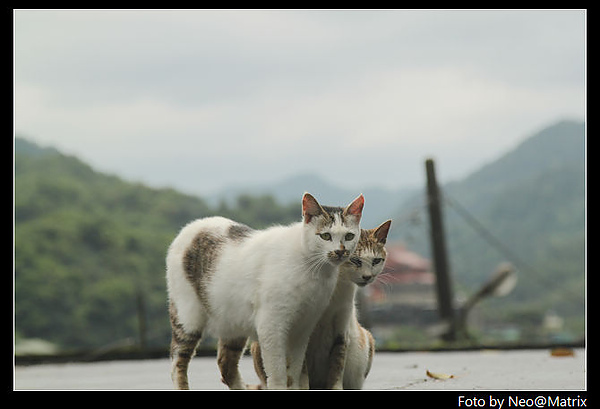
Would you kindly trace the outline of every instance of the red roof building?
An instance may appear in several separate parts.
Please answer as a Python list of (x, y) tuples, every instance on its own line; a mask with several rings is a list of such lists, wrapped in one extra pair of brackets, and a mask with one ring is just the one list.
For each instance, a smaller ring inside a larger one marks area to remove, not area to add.
[[(430, 261), (416, 253), (409, 250), (401, 243), (391, 243), (386, 246), (387, 254), (386, 262), (384, 269), (375, 282), (365, 288), (367, 302), (374, 304), (385, 303), (412, 303), (417, 300), (429, 303), (433, 300), (434, 294), (435, 275), (430, 271), (431, 265)], [(421, 296), (427, 294), (426, 299)]]

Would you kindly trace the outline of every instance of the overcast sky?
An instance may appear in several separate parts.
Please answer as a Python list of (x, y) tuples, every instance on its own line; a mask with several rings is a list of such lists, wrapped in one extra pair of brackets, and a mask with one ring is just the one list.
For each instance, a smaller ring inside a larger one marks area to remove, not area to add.
[(446, 181), (461, 178), (543, 127), (561, 119), (585, 119), (585, 11), (206, 11), (202, 10), (146, 11), (86, 11), (19, 10), (15, 11), (15, 131), (43, 145), (51, 145), (83, 159), (98, 169), (157, 186), (172, 186), (188, 192), (204, 194), (232, 184), (271, 182), (300, 173), (316, 173), (333, 182), (358, 189), (371, 185), (395, 187), (420, 185), (423, 181), (423, 159), (428, 156), (436, 157), (441, 178)]

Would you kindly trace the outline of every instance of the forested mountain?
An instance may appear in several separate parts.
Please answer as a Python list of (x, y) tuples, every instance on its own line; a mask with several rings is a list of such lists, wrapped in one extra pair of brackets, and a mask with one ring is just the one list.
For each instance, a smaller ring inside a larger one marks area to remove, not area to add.
[[(519, 268), (519, 282), (510, 297), (489, 302), (488, 319), (499, 319), (505, 322), (518, 321), (526, 315), (541, 320), (546, 312), (553, 312), (566, 319), (566, 324), (583, 331), (585, 251), (585, 135), (583, 122), (563, 121), (542, 130), (528, 138), (511, 151), (462, 180), (442, 187), (444, 196), (448, 249), (452, 272), (459, 294), (468, 295), (487, 278), (499, 262), (509, 260)], [(429, 242), (427, 236), (428, 222), (424, 216), (420, 225), (396, 226), (396, 232), (417, 250), (425, 254), (429, 254)], [(425, 215), (424, 194), (406, 204), (397, 217), (398, 221), (413, 209), (421, 209), (421, 214)], [(437, 165), (443, 170), (443, 162)]]
[(184, 195), (170, 189), (154, 189), (97, 172), (76, 158), (63, 155), (52, 148), (42, 148), (18, 137), (15, 143), (15, 303), (17, 338), (42, 338), (67, 349), (97, 347), (129, 339), (137, 340), (139, 333), (138, 313), (145, 315), (148, 344), (167, 345), (170, 334), (166, 305), (164, 269), (167, 246), (182, 226), (193, 219), (217, 214), (233, 218), (257, 228), (277, 223), (286, 223), (300, 219), (300, 204), (282, 207), (269, 197), (239, 197), (234, 206), (209, 207), (202, 199)]
[[(138, 338), (145, 332), (147, 345), (164, 346), (169, 342), (170, 328), (167, 316), (164, 265), (167, 246), (182, 226), (193, 219), (218, 214), (260, 228), (276, 223), (287, 223), (300, 219), (300, 202), (282, 205), (270, 196), (243, 196), (214, 204), (170, 189), (155, 189), (97, 172), (77, 158), (64, 155), (52, 148), (42, 148), (19, 137), (15, 143), (15, 306), (17, 339), (40, 338), (55, 343), (62, 349), (95, 348)], [(510, 297), (487, 302), (481, 310), (486, 322), (517, 323), (525, 327), (538, 325), (546, 312), (553, 311), (565, 319), (569, 328), (578, 335), (583, 334), (585, 225), (584, 214), (585, 194), (584, 123), (565, 121), (540, 131), (506, 154), (461, 181), (442, 186), (446, 201), (455, 205), (445, 207), (451, 268), (458, 296), (468, 295), (482, 283), (499, 262), (509, 259), (519, 267), (519, 282)], [(424, 210), (424, 195), (419, 195), (401, 208), (394, 217), (393, 238), (404, 240), (410, 249), (428, 255), (427, 221)], [(465, 211), (508, 250), (510, 255), (485, 238), (463, 218)], [(370, 211), (381, 199), (364, 191)], [(140, 331), (140, 322), (145, 322), (145, 330)], [(443, 173), (443, 162), (437, 165)]]

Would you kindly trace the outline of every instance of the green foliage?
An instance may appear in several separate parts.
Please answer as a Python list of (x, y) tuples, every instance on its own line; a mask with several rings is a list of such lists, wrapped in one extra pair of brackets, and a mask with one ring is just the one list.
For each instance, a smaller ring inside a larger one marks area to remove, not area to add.
[(555, 312), (565, 319), (565, 327), (577, 328), (576, 337), (583, 337), (584, 297), (585, 263), (585, 179), (584, 124), (564, 121), (548, 128), (526, 140), (513, 151), (475, 173), (464, 181), (447, 186), (445, 190), (450, 197), (458, 201), (499, 241), (517, 258), (512, 259), (473, 230), (451, 206), (446, 207), (448, 244), (454, 279), (463, 291), (470, 294), (483, 283), (499, 262), (508, 260), (517, 266), (519, 280), (515, 289), (508, 297), (483, 303), (479, 308), (487, 322), (496, 321), (499, 316), (504, 316), (504, 324), (521, 323), (522, 330), (532, 331), (532, 325), (525, 317), (535, 313), (540, 323), (547, 312)]
[[(15, 142), (15, 295), (16, 331), (20, 338), (38, 338), (50, 341), (65, 349), (101, 347), (127, 338), (138, 339), (138, 299), (144, 303), (148, 345), (166, 346), (170, 338), (164, 272), (164, 259), (168, 245), (180, 228), (193, 219), (214, 215), (228, 217), (257, 228), (300, 220), (300, 203), (282, 207), (270, 196), (239, 196), (234, 205), (222, 204), (213, 209), (199, 198), (179, 193), (172, 189), (154, 189), (97, 172), (76, 158), (63, 155), (51, 148), (42, 148), (18, 137)], [(462, 181), (444, 187), (444, 191), (463, 206), (527, 265), (520, 267), (518, 285), (509, 297), (485, 301), (477, 308), (484, 322), (517, 325), (530, 332), (541, 323), (545, 312), (552, 311), (565, 318), (565, 328), (580, 336), (584, 331), (585, 201), (583, 123), (562, 122), (535, 135), (511, 152)], [(458, 293), (471, 294), (506, 256), (486, 242), (449, 207), (445, 210), (450, 260)], [(399, 334), (400, 343), (422, 343), (417, 329)], [(413, 249), (428, 254), (428, 239), (423, 237)], [(407, 236), (415, 233), (404, 224), (395, 228)], [(417, 227), (424, 236), (426, 224)]]
[[(444, 216), (452, 279), (457, 297), (464, 299), (473, 294), (489, 277), (499, 263), (510, 260), (517, 268), (518, 282), (511, 294), (502, 298), (486, 300), (476, 307), (479, 320), (475, 320), (469, 330), (475, 332), (484, 327), (511, 328), (520, 332), (522, 340), (534, 342), (533, 333), (542, 336), (544, 315), (555, 314), (564, 320), (564, 330), (573, 339), (584, 337), (585, 285), (585, 127), (582, 122), (563, 121), (544, 129), (522, 142), (519, 146), (460, 181), (448, 184), (442, 187), (445, 198)], [(398, 223), (395, 230), (411, 249), (425, 255), (429, 254), (429, 226), (423, 197), (406, 202), (396, 219), (402, 221), (417, 208), (422, 216), (402, 225)], [(477, 221), (479, 228), (474, 228), (473, 219)], [(489, 234), (482, 234), (481, 229)]]
[(256, 228), (299, 220), (300, 205), (281, 207), (270, 197), (240, 197), (236, 207), (212, 209), (200, 198), (185, 195), (170, 189), (153, 189), (99, 173), (75, 158), (63, 155), (52, 149), (43, 149), (18, 137), (15, 146), (15, 298), (16, 330), (21, 338), (41, 338), (52, 342), (65, 349), (101, 347), (127, 338), (138, 339), (138, 297), (142, 297), (148, 331), (148, 345), (167, 346), (170, 337), (164, 273), (164, 259), (168, 245), (182, 226), (194, 219), (217, 214), (235, 219)]

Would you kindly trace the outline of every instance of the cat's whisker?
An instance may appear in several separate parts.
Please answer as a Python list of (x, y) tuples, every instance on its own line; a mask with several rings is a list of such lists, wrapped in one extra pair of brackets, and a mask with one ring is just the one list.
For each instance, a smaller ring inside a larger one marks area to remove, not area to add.
[(392, 273), (386, 272), (378, 275), (376, 280), (379, 280), (383, 282), (387, 282), (388, 279), (392, 279), (393, 277)]
[(309, 271), (312, 274), (318, 273), (323, 266), (327, 263), (327, 258), (325, 257), (318, 257), (315, 262), (310, 266)]
[(303, 261), (303, 267), (304, 267), (310, 272), (317, 270), (324, 265), (324, 263), (328, 260), (320, 254), (313, 254), (306, 258), (307, 259)]

